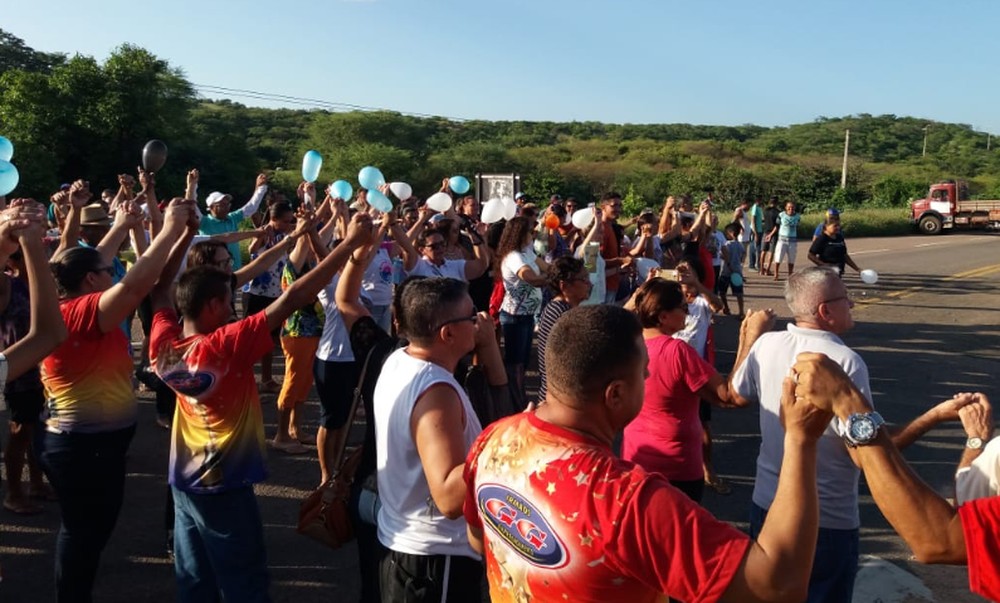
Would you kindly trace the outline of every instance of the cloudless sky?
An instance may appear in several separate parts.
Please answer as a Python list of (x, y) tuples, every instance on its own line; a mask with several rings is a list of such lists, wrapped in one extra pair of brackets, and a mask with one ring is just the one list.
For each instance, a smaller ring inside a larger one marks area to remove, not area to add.
[[(844, 0), (329, 0), (266, 2), (259, 0), (97, 0), (5, 0), (0, 26), (39, 51), (89, 54), (102, 61), (120, 43), (135, 43), (183, 70), (190, 82), (416, 113), (493, 120), (525, 120), (784, 125), (860, 113), (892, 114), (968, 124), (984, 132), (1000, 133), (1000, 35), (1000, 3), (995, 0), (869, 0), (865, 2)], [(233, 100), (252, 106), (277, 106), (268, 102), (232, 96)]]

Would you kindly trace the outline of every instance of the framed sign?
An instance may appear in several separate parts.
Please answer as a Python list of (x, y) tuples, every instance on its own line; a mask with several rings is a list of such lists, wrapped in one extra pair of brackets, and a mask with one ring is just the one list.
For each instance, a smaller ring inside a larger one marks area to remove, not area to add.
[(506, 197), (513, 198), (517, 193), (521, 191), (521, 182), (519, 174), (511, 173), (505, 174), (476, 174), (476, 197), (479, 202), (483, 203), (490, 199), (498, 199)]

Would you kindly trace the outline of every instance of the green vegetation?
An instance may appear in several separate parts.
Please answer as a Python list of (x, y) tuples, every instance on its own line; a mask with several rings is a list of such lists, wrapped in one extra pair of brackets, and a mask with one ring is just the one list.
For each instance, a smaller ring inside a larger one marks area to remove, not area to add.
[[(134, 168), (146, 140), (159, 137), (170, 146), (170, 160), (158, 176), (160, 195), (181, 193), (184, 171), (197, 166), (202, 172), (202, 198), (211, 190), (224, 190), (246, 200), (256, 171), (272, 171), (276, 185), (290, 193), (298, 182), (302, 153), (314, 148), (324, 156), (323, 183), (342, 178), (354, 181), (359, 168), (367, 163), (380, 167), (390, 179), (410, 182), (419, 195), (435, 190), (442, 177), (454, 174), (520, 172), (526, 192), (540, 200), (555, 192), (591, 201), (610, 188), (624, 193), (626, 213), (633, 214), (646, 206), (660, 207), (666, 194), (690, 194), (700, 200), (706, 187), (713, 187), (725, 210), (743, 196), (779, 196), (797, 201), (809, 212), (832, 206), (847, 210), (848, 232), (855, 236), (872, 228), (902, 228), (891, 212), (868, 212), (872, 208), (902, 208), (913, 197), (922, 196), (931, 182), (953, 177), (968, 180), (974, 197), (1000, 199), (1000, 153), (987, 149), (987, 135), (966, 125), (938, 123), (910, 117), (858, 115), (784, 127), (532, 122), (451, 121), (443, 118), (418, 118), (391, 112), (334, 112), (252, 108), (228, 101), (202, 101), (179, 69), (130, 44), (118, 48), (102, 63), (85, 56), (68, 57), (33, 51), (17, 38), (0, 29), (0, 132), (15, 142), (22, 184), (15, 193), (44, 199), (61, 183), (86, 174), (99, 188), (113, 184), (115, 174)], [(846, 189), (840, 188), (844, 130), (851, 129), (851, 156)], [(926, 131), (927, 155), (922, 156)]]

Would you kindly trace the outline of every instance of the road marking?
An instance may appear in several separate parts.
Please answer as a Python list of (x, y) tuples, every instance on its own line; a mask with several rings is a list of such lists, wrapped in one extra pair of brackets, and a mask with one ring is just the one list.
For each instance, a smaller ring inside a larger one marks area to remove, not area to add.
[(935, 242), (929, 243), (917, 244), (916, 247), (926, 247), (940, 245), (946, 243), (943, 241), (941, 242)]
[(890, 249), (886, 248), (884, 249), (865, 250), (863, 251), (855, 252), (850, 255), (854, 256), (874, 253), (880, 253), (890, 251)]
[[(921, 286), (919, 287), (911, 287), (888, 293), (883, 296), (876, 296), (857, 299), (851, 299), (856, 304), (862, 304), (867, 305), (889, 300), (896, 300), (906, 298), (921, 291), (926, 288)], [(1000, 272), (1000, 264), (993, 264), (972, 269), (941, 278), (939, 282), (944, 283), (973, 278), (983, 277), (996, 272)]]

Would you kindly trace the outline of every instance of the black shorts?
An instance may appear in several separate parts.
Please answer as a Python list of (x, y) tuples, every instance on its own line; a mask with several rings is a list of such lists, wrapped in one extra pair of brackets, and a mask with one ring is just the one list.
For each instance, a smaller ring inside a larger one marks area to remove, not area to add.
[(699, 418), (702, 423), (707, 423), (711, 421), (712, 415), (712, 405), (702, 399), (699, 403)]
[(380, 583), (382, 600), (408, 603), (439, 602), (456, 603), (480, 600), (483, 569), (481, 562), (469, 557), (454, 555), (414, 555), (388, 550), (380, 563)]
[(40, 422), (40, 417), (45, 401), (44, 390), (39, 389), (30, 390), (12, 393), (5, 396), (6, 403), (10, 409), (10, 421), (21, 425), (28, 424), (35, 424)]
[[(270, 304), (274, 302), (276, 298), (273, 298), (247, 293), (244, 298), (244, 318), (251, 316), (266, 309)], [(276, 342), (280, 334), (280, 326), (271, 332), (271, 336)]]
[(315, 357), (313, 371), (315, 383), (321, 407), (321, 425), (327, 429), (338, 429), (346, 423), (353, 399), (353, 394), (359, 378), (359, 367), (356, 361), (343, 362), (325, 361)]

